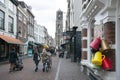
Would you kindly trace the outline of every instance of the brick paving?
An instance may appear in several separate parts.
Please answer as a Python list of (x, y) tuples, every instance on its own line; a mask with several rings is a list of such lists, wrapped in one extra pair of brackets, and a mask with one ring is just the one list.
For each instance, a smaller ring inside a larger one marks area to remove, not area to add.
[(81, 67), (76, 64), (78, 63), (71, 62), (70, 59), (59, 58), (57, 57), (53, 57), (53, 62), (52, 69), (51, 71), (47, 73), (48, 72), (42, 72), (42, 64), (40, 61), (39, 68), (38, 72), (34, 72), (34, 70), (35, 66), (33, 61), (32, 58), (25, 58), (23, 61), (24, 67), (22, 71), (18, 71), (9, 73), (9, 64), (6, 64), (0, 65), (0, 80), (88, 80), (88, 77), (82, 73), (81, 74), (79, 67)]
[(0, 65), (0, 80), (54, 80), (57, 69), (57, 67), (59, 60), (57, 57), (53, 57), (53, 63), (54, 61), (52, 68), (52, 70), (51, 71), (47, 73), (48, 72), (42, 72), (42, 64), (40, 61), (39, 68), (38, 72), (35, 72), (34, 70), (35, 66), (33, 61), (32, 58), (27, 58), (23, 60), (24, 67), (22, 71), (18, 71), (9, 73), (9, 64)]
[(88, 76), (87, 76), (84, 74), (80, 72), (80, 67), (77, 63), (73, 62), (72, 63), (70, 59), (61, 59), (60, 61), (61, 63), (59, 73), (58, 79), (56, 80), (89, 80)]

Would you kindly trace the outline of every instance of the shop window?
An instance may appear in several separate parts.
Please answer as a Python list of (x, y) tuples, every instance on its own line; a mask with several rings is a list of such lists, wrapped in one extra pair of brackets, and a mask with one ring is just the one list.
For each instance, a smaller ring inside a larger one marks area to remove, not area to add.
[(5, 57), (6, 56), (5, 51), (5, 42), (2, 41), (0, 47), (0, 57)]

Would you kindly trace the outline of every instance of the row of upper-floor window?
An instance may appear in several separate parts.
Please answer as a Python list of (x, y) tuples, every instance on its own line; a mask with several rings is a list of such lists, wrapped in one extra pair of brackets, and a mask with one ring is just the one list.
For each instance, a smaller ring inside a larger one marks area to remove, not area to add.
[[(18, 11), (18, 18), (20, 21), (23, 21), (26, 25), (28, 22), (31, 23), (32, 25), (34, 25), (34, 18), (31, 15), (27, 15), (27, 17), (22, 13), (20, 11)], [(28, 18), (27, 18), (28, 17)]]
[[(14, 21), (13, 17), (9, 16), (8, 19), (8, 32), (13, 33), (14, 33)], [(5, 29), (5, 13), (4, 12), (0, 10), (0, 29), (3, 30)], [(24, 35), (25, 38), (27, 34), (26, 31), (27, 30), (25, 26), (24, 29), (23, 29), (25, 34)], [(22, 32), (21, 26), (19, 30)], [(34, 31), (29, 31), (32, 32), (33, 32)], [(34, 29), (29, 29), (32, 30)], [(34, 33), (30, 33), (32, 34)]]
[[(8, 32), (13, 33), (14, 31), (14, 18), (9, 15), (8, 18)], [(5, 30), (5, 14), (1, 9), (0, 11), (0, 28), (1, 30)]]
[[(18, 19), (26, 25), (28, 25), (28, 34), (32, 36), (34, 35), (34, 30), (33, 32), (34, 28), (32, 27), (34, 23), (33, 22), (33, 18), (29, 18), (30, 20), (27, 19), (27, 17), (19, 11), (18, 12)], [(25, 39), (27, 35), (26, 29), (24, 29), (22, 31), (22, 27), (20, 31), (25, 33), (24, 34), (23, 36), (24, 36)], [(28, 20), (29, 21), (31, 24), (28, 24)], [(25, 28), (25, 26), (23, 27)], [(29, 15), (29, 17), (30, 17), (30, 16)], [(22, 36), (22, 35), (21, 34), (21, 36)]]
[(18, 32), (20, 32), (19, 36), (26, 38), (27, 36), (27, 26), (25, 24), (23, 28), (22, 26), (23, 25), (20, 25), (18, 26), (19, 30)]
[[(82, 2), (83, 4), (86, 0), (82, 0)], [(88, 0), (86, 1), (90, 2), (92, 0)]]
[[(82, 6), (83, 4), (82, 10), (83, 10), (87, 7), (88, 3), (92, 0), (82, 0)], [(68, 5), (68, 10), (69, 8), (73, 9), (74, 7), (73, 8), (74, 2), (74, 0), (72, 0), (71, 8), (70, 6), (70, 2)], [(85, 4), (84, 5), (84, 3), (85, 3)]]
[(40, 34), (42, 36), (44, 36), (44, 31), (41, 27), (35, 26), (34, 25), (34, 29), (35, 33)]
[(44, 38), (45, 37), (37, 34), (34, 34), (35, 38), (35, 42), (36, 40), (38, 42), (43, 40)]
[(15, 5), (9, 0), (8, 0), (8, 4), (6, 4), (5, 0), (0, 0), (0, 3), (4, 5), (8, 6), (9, 9), (14, 12), (16, 9), (15, 10)]
[[(19, 19), (19, 20), (24, 21), (25, 25), (27, 22), (27, 18), (25, 17), (24, 16), (21, 12), (18, 13)], [(9, 0), (8, 8), (12, 11), (14, 12), (16, 9), (15, 10), (15, 5)], [(33, 24), (34, 24), (34, 18), (28, 15), (28, 21)], [(0, 0), (1, 3), (5, 5), (5, 0)], [(24, 19), (22, 19), (23, 16)]]
[(27, 24), (27, 18), (20, 12), (18, 12), (18, 19), (25, 24)]
[[(8, 32), (10, 32), (10, 33), (14, 33), (14, 18), (10, 16), (8, 17)], [(0, 28), (1, 30), (5, 30), (5, 13), (2, 10), (0, 10)], [(24, 32), (24, 36), (26, 38), (27, 35), (27, 32), (26, 32), (26, 27), (24, 27), (23, 32)], [(21, 27), (19, 27), (20, 31), (22, 33), (22, 28)], [(32, 33), (33, 31), (31, 31)], [(22, 34), (21, 35), (22, 35)]]
[[(31, 20), (29, 21), (32, 21), (32, 24), (28, 24), (28, 20), (26, 16), (19, 11), (18, 12), (18, 19), (26, 25), (28, 25), (28, 34), (32, 36), (34, 35), (34, 30), (33, 32), (34, 28), (32, 27), (33, 25), (33, 20), (32, 19), (34, 18), (30, 18)], [(24, 29), (22, 30), (22, 26), (20, 31), (22, 32), (23, 30), (24, 32), (24, 36), (26, 39), (27, 34), (26, 29)], [(25, 26), (23, 27), (25, 28)], [(22, 36), (22, 35), (21, 34), (21, 36)]]
[[(82, 0), (82, 4), (83, 4), (82, 10), (86, 9), (87, 6), (91, 0), (87, 0), (86, 2), (86, 0)], [(85, 4), (84, 5), (84, 3), (85, 3)]]
[(31, 26), (33, 25), (28, 25), (28, 34), (32, 36), (34, 36), (34, 27)]
[(33, 25), (34, 25), (34, 19), (30, 14), (28, 17), (28, 21)]

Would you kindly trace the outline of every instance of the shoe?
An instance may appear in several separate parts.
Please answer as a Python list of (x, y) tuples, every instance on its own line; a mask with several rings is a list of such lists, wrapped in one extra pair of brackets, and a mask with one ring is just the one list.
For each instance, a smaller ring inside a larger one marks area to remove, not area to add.
[(13, 70), (10, 70), (9, 73), (13, 72)]
[(42, 69), (44, 73), (45, 71), (44, 67), (43, 69)]
[(12, 71), (9, 71), (10, 74)]
[(36, 67), (35, 72), (37, 72), (38, 68), (37, 69)]

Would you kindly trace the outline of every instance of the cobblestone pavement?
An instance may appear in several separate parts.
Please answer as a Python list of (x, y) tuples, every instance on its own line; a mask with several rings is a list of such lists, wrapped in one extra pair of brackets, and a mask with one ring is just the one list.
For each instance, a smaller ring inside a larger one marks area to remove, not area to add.
[(6, 64), (0, 65), (0, 80), (88, 80), (88, 76), (87, 78), (83, 73), (80, 73), (79, 66), (78, 67), (77, 63), (71, 62), (70, 59), (59, 58), (57, 57), (53, 57), (53, 61), (52, 70), (49, 72), (42, 72), (42, 64), (40, 61), (39, 68), (38, 72), (35, 72), (34, 70), (35, 66), (33, 61), (32, 58), (25, 58), (23, 61), (24, 67), (22, 71), (18, 71), (9, 73), (9, 64)]

